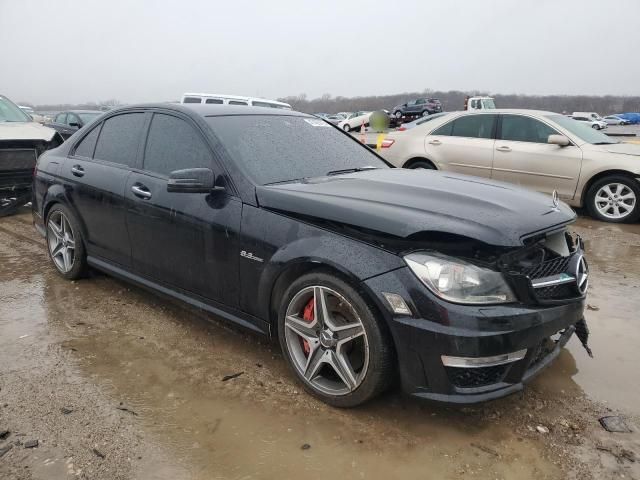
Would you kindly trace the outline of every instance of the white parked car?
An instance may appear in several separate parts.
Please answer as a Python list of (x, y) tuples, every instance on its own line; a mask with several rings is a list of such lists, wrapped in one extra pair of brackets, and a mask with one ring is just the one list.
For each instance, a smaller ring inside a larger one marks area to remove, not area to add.
[(578, 116), (572, 116), (571, 118), (577, 121), (586, 123), (592, 128), (597, 130), (601, 130), (607, 128), (607, 123), (603, 120), (598, 120), (592, 117)]
[(29, 116), (35, 122), (43, 124), (45, 123), (45, 117), (41, 115), (36, 113), (32, 107), (19, 105), (18, 107)]
[(453, 112), (431, 120), (408, 130), (388, 133), (382, 143), (379, 152), (388, 161), (398, 167), (445, 170), (504, 181), (549, 194), (557, 191), (560, 198), (575, 207), (586, 207), (594, 218), (611, 222), (632, 222), (640, 217), (640, 145), (622, 143), (582, 123), (560, 114), (542, 111), (497, 109), (474, 112)]
[(631, 123), (629, 121), (615, 115), (610, 115), (603, 118), (603, 120), (609, 125), (627, 125)]
[(186, 104), (221, 104), (230, 105), (253, 106), (284, 109), (291, 110), (292, 108), (290, 104), (274, 100), (252, 97), (234, 95), (210, 93), (185, 93), (182, 98), (181, 103)]
[(361, 128), (364, 123), (365, 127), (369, 125), (369, 121), (370, 117), (373, 112), (367, 111), (358, 111), (352, 113), (344, 120), (338, 123), (338, 127), (342, 129), (347, 132), (357, 129)]

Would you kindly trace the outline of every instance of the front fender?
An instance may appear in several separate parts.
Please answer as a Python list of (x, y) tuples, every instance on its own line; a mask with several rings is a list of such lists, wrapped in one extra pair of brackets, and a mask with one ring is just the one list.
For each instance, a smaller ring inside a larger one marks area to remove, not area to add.
[(240, 308), (266, 321), (270, 321), (271, 300), (274, 287), (280, 277), (290, 271), (323, 266), (340, 273), (355, 284), (405, 265), (402, 259), (396, 255), (364, 242), (293, 218), (258, 208), (249, 208), (245, 205), (243, 209), (242, 241), (244, 250), (264, 260), (260, 262), (241, 256), (240, 278), (241, 286)]

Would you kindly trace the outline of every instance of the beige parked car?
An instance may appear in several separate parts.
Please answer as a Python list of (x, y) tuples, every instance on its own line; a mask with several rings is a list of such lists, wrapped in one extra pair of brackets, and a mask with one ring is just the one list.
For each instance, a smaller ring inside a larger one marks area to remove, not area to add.
[(541, 111), (499, 109), (481, 112), (453, 112), (424, 122), (406, 131), (389, 133), (381, 151), (383, 157), (398, 167), (446, 170), (505, 181), (550, 194), (555, 190), (562, 200), (575, 207), (585, 206), (593, 217), (610, 222), (631, 222), (640, 218), (640, 145), (621, 143), (585, 124), (559, 114)]

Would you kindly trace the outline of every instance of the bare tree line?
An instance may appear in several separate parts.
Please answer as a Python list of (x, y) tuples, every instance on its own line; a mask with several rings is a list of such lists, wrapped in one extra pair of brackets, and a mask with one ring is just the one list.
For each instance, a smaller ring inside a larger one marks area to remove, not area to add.
[[(390, 110), (395, 106), (417, 97), (432, 97), (440, 99), (445, 111), (462, 110), (466, 96), (487, 95), (494, 97), (499, 108), (518, 108), (547, 110), (557, 112), (594, 111), (604, 115), (615, 113), (640, 112), (640, 96), (628, 96), (552, 95), (492, 94), (479, 91), (464, 92), (460, 91), (437, 91), (426, 89), (421, 92), (409, 92), (380, 96), (344, 97), (325, 94), (318, 98), (310, 99), (304, 94), (277, 99), (291, 104), (294, 110), (310, 113), (334, 113), (342, 111), (375, 110), (385, 109)], [(23, 102), (19, 104), (32, 106), (36, 111), (59, 111), (73, 109), (91, 109), (95, 110), (112, 108), (122, 104), (116, 98), (104, 101), (72, 104), (33, 105), (29, 102)]]
[(594, 111), (604, 115), (616, 113), (635, 112), (640, 111), (640, 96), (626, 96), (550, 95), (492, 94), (478, 91), (467, 92), (457, 91), (436, 91), (427, 89), (421, 92), (410, 92), (381, 96), (345, 97), (340, 96), (332, 97), (329, 93), (315, 99), (308, 99), (305, 94), (277, 99), (291, 104), (294, 110), (310, 113), (334, 113), (342, 111), (375, 110), (385, 109), (390, 110), (395, 106), (417, 97), (431, 97), (440, 99), (445, 111), (463, 110), (465, 96), (482, 95), (488, 95), (494, 97), (498, 108), (517, 108), (546, 110), (561, 113), (566, 112), (571, 113), (575, 111)]

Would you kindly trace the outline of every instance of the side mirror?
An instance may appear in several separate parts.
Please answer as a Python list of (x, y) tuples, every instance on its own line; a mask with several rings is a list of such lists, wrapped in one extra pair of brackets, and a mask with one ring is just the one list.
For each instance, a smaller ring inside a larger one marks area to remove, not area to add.
[(222, 189), (222, 187), (215, 187), (215, 176), (212, 170), (208, 168), (194, 168), (190, 169), (177, 170), (170, 173), (167, 188), (167, 192), (188, 193), (208, 193), (215, 189)]
[(564, 147), (570, 145), (570, 141), (566, 136), (562, 135), (553, 134), (548, 136), (548, 142), (546, 143), (557, 145), (561, 147)]
[(75, 122), (71, 122), (70, 121), (69, 126), (74, 127), (79, 129), (80, 127), (81, 129), (81, 125), (79, 123)]

